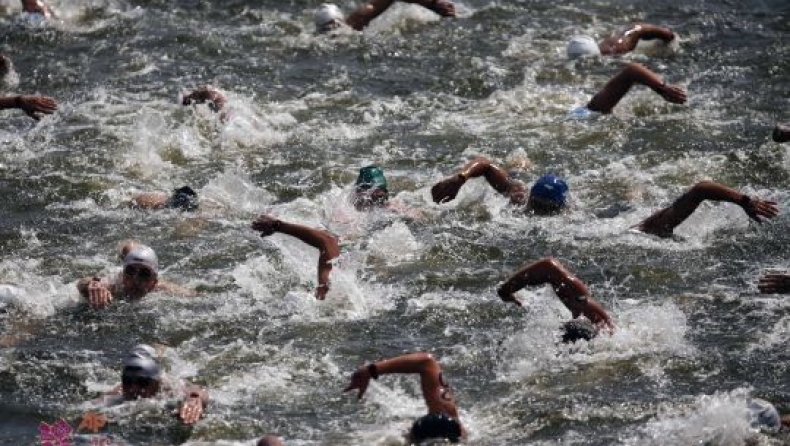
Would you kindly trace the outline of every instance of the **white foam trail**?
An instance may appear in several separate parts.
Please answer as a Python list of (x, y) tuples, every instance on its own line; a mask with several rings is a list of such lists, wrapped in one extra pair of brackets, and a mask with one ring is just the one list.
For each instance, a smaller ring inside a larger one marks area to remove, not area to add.
[(663, 375), (655, 370), (649, 361), (650, 355), (693, 355), (693, 348), (684, 340), (687, 327), (684, 313), (671, 302), (649, 305), (642, 302), (621, 301), (618, 309), (612, 313), (617, 329), (612, 336), (603, 333), (590, 342), (578, 342), (574, 344), (560, 344), (559, 326), (570, 318), (568, 312), (551, 290), (547, 289), (531, 292), (521, 292), (527, 312), (524, 317), (527, 328), (503, 342), (506, 368), (502, 377), (507, 380), (522, 380), (537, 375), (575, 370), (586, 364), (605, 363), (615, 360), (645, 357), (649, 360), (645, 370), (660, 379)]
[(759, 440), (757, 432), (750, 427), (748, 406), (748, 389), (741, 388), (728, 393), (718, 393), (710, 396), (706, 395), (697, 397), (691, 405), (667, 405), (661, 408), (655, 419), (642, 428), (638, 437), (624, 440), (624, 445), (650, 445), (685, 444), (708, 444), (720, 446), (741, 446), (751, 439)]

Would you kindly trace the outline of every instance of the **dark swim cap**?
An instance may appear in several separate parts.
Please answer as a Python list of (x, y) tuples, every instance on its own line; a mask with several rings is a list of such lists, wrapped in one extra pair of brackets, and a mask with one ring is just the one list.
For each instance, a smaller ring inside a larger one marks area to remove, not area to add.
[(581, 319), (574, 319), (563, 324), (561, 328), (563, 332), (562, 339), (562, 343), (574, 343), (579, 340), (583, 340), (588, 341), (596, 337), (598, 333), (598, 329), (589, 320)]
[(547, 174), (538, 179), (532, 187), (529, 196), (549, 201), (560, 207), (566, 206), (568, 190), (568, 186), (564, 180), (552, 174)]
[(152, 347), (142, 344), (135, 347), (128, 353), (123, 362), (123, 368), (122, 375), (128, 376), (143, 377), (159, 381), (160, 377), (160, 370), (159, 366), (154, 359), (151, 353), (154, 351)]
[(196, 192), (188, 186), (185, 186), (175, 190), (173, 195), (167, 200), (166, 205), (168, 208), (179, 209), (183, 211), (195, 211), (198, 207), (198, 198)]
[(410, 433), (411, 438), (413, 442), (418, 443), (430, 439), (443, 438), (448, 440), (453, 443), (458, 443), (462, 434), (461, 425), (457, 420), (445, 414), (437, 414), (433, 413), (424, 416), (416, 420), (413, 424)]

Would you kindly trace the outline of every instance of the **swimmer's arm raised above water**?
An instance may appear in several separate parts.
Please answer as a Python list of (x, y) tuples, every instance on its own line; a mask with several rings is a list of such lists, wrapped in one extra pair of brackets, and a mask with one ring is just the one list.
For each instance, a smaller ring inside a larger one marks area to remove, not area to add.
[[(359, 7), (346, 18), (346, 23), (352, 28), (356, 30), (361, 30), (367, 26), (370, 22), (389, 8), (396, 0), (372, 0)], [(424, 7), (444, 17), (455, 17), (455, 7), (453, 3), (447, 0), (400, 0), (405, 3), (413, 3)]]
[(750, 197), (726, 186), (710, 181), (702, 181), (695, 185), (680, 197), (670, 206), (655, 213), (635, 227), (641, 231), (661, 237), (671, 237), (674, 229), (689, 217), (704, 200), (725, 201), (740, 205), (749, 217), (758, 223), (762, 223), (761, 218), (773, 218), (777, 216), (779, 211), (776, 202), (763, 200), (755, 197)]
[(316, 292), (316, 299), (324, 300), (329, 289), (329, 275), (332, 269), (331, 261), (339, 256), (340, 252), (338, 238), (330, 232), (292, 223), (285, 222), (267, 215), (262, 215), (252, 223), (252, 229), (261, 232), (262, 237), (268, 236), (276, 232), (280, 232), (297, 238), (319, 250), (318, 271), (318, 286)]
[(36, 120), (40, 120), (42, 114), (53, 114), (57, 109), (57, 104), (54, 99), (46, 96), (30, 95), (18, 95), (16, 96), (6, 96), (0, 97), (0, 109), (8, 109), (15, 108), (23, 110), (27, 115)]
[(676, 35), (671, 29), (665, 27), (644, 23), (638, 23), (623, 32), (617, 33), (605, 39), (599, 43), (599, 48), (602, 54), (621, 54), (629, 52), (635, 49), (640, 39), (645, 40), (661, 39), (665, 42), (670, 42), (675, 39)]
[(498, 192), (510, 198), (511, 203), (518, 205), (524, 205), (527, 201), (526, 187), (521, 183), (510, 178), (505, 170), (495, 165), (485, 157), (477, 157), (464, 166), (458, 174), (447, 178), (434, 185), (431, 190), (434, 203), (441, 203), (451, 201), (455, 198), (463, 185), (469, 179), (484, 176), (487, 182)]
[(593, 323), (613, 329), (614, 327), (610, 317), (599, 303), (590, 297), (590, 291), (582, 281), (568, 270), (564, 266), (559, 260), (549, 257), (524, 266), (511, 276), (498, 290), (498, 294), (503, 301), (512, 302), (519, 306), (523, 305), (513, 294), (527, 286), (534, 286), (549, 283), (565, 306), (571, 311), (573, 319), (583, 315)]
[(352, 376), (350, 384), (343, 391), (358, 390), (358, 399), (363, 396), (371, 379), (376, 379), (381, 375), (397, 373), (402, 374), (420, 374), (421, 386), (424, 399), (430, 413), (444, 413), (457, 419), (457, 410), (454, 399), (443, 395), (450, 388), (443, 382), (441, 366), (431, 354), (423, 352), (407, 354), (392, 358), (374, 362), (358, 368)]
[(605, 114), (611, 113), (613, 109), (628, 92), (634, 84), (642, 84), (653, 90), (668, 102), (682, 104), (687, 100), (686, 92), (679, 86), (666, 85), (654, 72), (637, 63), (629, 63), (611, 79), (607, 83), (590, 101), (586, 106), (589, 110)]

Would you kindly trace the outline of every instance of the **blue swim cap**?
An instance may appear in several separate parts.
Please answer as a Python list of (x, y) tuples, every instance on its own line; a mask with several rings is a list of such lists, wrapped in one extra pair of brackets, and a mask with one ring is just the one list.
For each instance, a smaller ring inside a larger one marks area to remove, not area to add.
[(434, 439), (446, 439), (453, 443), (458, 443), (462, 434), (462, 430), (459, 422), (455, 419), (445, 414), (432, 413), (424, 416), (416, 420), (413, 424), (410, 432), (411, 440), (415, 443), (419, 443), (425, 440)]
[(532, 187), (530, 193), (530, 197), (540, 198), (546, 200), (548, 200), (562, 207), (566, 206), (568, 187), (564, 180), (552, 174), (547, 174), (538, 179)]

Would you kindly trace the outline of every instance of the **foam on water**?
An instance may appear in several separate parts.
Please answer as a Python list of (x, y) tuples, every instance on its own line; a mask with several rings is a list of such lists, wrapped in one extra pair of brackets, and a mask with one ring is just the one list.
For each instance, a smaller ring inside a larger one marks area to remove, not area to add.
[(535, 292), (521, 292), (526, 310), (525, 318), (529, 327), (511, 336), (502, 343), (506, 367), (502, 371), (504, 379), (520, 381), (536, 376), (563, 371), (572, 371), (589, 364), (641, 358), (649, 359), (650, 355), (693, 356), (694, 350), (685, 339), (686, 327), (685, 316), (673, 303), (651, 304), (621, 301), (617, 309), (610, 311), (617, 328), (612, 336), (603, 333), (593, 340), (585, 343), (561, 344), (559, 326), (569, 318), (569, 313), (550, 289)]
[(681, 403), (667, 404), (660, 408), (655, 418), (644, 426), (637, 437), (626, 439), (622, 444), (629, 445), (703, 444), (709, 444), (719, 446), (740, 446), (756, 438), (760, 444), (774, 444), (766, 438), (760, 440), (760, 435), (750, 426), (748, 406), (748, 389), (740, 388), (729, 392), (698, 396), (688, 404)]

